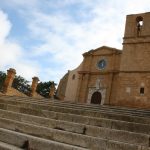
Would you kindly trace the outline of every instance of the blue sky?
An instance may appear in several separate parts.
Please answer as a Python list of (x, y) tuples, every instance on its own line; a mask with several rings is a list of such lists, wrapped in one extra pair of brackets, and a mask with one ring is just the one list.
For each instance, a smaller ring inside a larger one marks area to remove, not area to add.
[(61, 77), (69, 70), (76, 68), (82, 61), (82, 53), (87, 51), (104, 45), (117, 48), (122, 49), (122, 38), (124, 33), (125, 19), (127, 14), (140, 13), (150, 11), (150, 4), (149, 0), (128, 0), (124, 1), (118, 0), (29, 0), (0, 0), (0, 70), (6, 71), (10, 67), (16, 69), (18, 75), (20, 75), (31, 81), (33, 76), (38, 76), (41, 81), (45, 81), (54, 80), (57, 84)]

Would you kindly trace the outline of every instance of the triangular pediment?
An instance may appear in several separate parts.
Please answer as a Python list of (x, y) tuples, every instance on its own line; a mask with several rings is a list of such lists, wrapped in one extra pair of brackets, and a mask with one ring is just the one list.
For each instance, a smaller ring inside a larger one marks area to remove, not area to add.
[(97, 48), (89, 51), (83, 54), (83, 56), (88, 55), (106, 55), (114, 53), (121, 53), (123, 52), (119, 49), (114, 48), (106, 46), (102, 46), (102, 47)]

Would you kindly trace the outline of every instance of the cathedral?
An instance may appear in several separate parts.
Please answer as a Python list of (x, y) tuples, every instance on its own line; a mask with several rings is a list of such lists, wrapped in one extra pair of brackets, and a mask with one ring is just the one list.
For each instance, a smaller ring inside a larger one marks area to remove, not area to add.
[(61, 100), (65, 100), (75, 102), (93, 104), (118, 106), (129, 107), (146, 108), (150, 108), (150, 12), (145, 13), (127, 15), (126, 20), (125, 30), (123, 40), (123, 46), (122, 50), (105, 46), (100, 47), (96, 49), (88, 51), (83, 54), (83, 62), (74, 70), (68, 71), (60, 81), (57, 91), (57, 97)]

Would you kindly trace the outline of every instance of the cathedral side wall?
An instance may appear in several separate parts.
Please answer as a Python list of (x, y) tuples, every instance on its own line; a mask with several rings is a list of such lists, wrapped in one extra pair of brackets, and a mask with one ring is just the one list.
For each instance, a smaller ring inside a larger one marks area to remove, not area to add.
[(64, 75), (64, 76), (60, 81), (58, 86), (56, 95), (60, 100), (64, 100), (65, 96), (66, 89), (68, 80), (68, 76), (69, 74), (68, 73)]
[(77, 89), (78, 89), (79, 77), (78, 71), (82, 68), (82, 62), (81, 64), (77, 69), (70, 71), (69, 72), (67, 85), (66, 89), (65, 96), (64, 100), (71, 101), (75, 102), (76, 101)]
[[(110, 103), (112, 105), (124, 106), (131, 107), (147, 108), (150, 107), (150, 73), (121, 73), (115, 76), (113, 83), (112, 94), (111, 96)], [(141, 90), (142, 88), (142, 92)]]

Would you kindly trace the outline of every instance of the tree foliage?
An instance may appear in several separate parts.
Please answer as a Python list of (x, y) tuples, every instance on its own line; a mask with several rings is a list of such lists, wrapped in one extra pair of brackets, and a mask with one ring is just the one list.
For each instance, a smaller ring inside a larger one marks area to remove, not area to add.
[(15, 76), (12, 86), (14, 88), (23, 93), (27, 95), (29, 95), (31, 90), (29, 83), (29, 81), (28, 81), (24, 78), (20, 76)]
[(6, 78), (6, 73), (5, 73), (1, 71), (0, 72), (0, 91), (2, 91), (3, 85)]
[[(12, 87), (23, 93), (27, 95), (30, 95), (31, 90), (31, 86), (29, 85), (29, 81), (28, 81), (24, 78), (20, 76), (15, 76), (13, 83), (12, 82)], [(49, 98), (49, 96), (50, 90), (52, 85), (57, 85), (53, 82), (55, 81), (49, 81), (47, 82), (40, 82), (37, 87), (37, 93), (38, 93), (44, 97)], [(0, 91), (4, 90), (3, 89), (4, 82), (6, 78), (6, 73), (2, 72), (1, 70), (0, 73)]]
[(55, 81), (50, 81), (46, 82), (40, 82), (37, 87), (37, 93), (38, 93), (44, 97), (46, 98), (50, 98), (49, 97), (50, 90), (52, 85), (57, 85), (53, 82)]
[[(12, 87), (18, 90), (18, 91), (23, 92), (23, 93), (28, 95), (30, 91), (30, 85), (28, 83), (30, 82), (28, 81), (22, 77), (20, 76), (15, 76), (14, 80), (12, 84)], [(6, 78), (6, 73), (5, 73), (1, 71), (0, 72), (0, 89), (2, 92), (3, 88), (4, 82)]]

